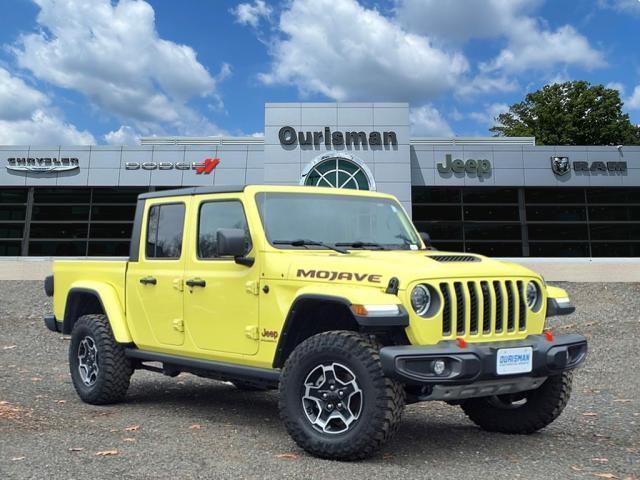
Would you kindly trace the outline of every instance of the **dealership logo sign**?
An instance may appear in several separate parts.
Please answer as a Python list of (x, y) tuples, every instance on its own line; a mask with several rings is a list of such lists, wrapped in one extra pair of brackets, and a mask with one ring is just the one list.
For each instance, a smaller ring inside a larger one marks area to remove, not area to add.
[(184, 162), (125, 162), (125, 170), (168, 170), (195, 170), (197, 174), (210, 174), (220, 162), (219, 158), (208, 158), (203, 162), (194, 162), (190, 163)]
[(618, 172), (623, 173), (627, 172), (627, 161), (595, 161), (591, 162), (585, 161), (576, 161), (570, 162), (569, 157), (563, 156), (551, 156), (551, 166), (552, 170), (556, 175), (561, 176), (569, 172), (573, 163), (573, 171), (585, 173), (601, 173)]
[(445, 163), (438, 163), (437, 166), (438, 172), (442, 174), (457, 173), (477, 174), (478, 176), (489, 175), (491, 171), (491, 162), (486, 159), (468, 159), (465, 161), (461, 159), (452, 159), (452, 154), (445, 154)]
[(68, 171), (79, 169), (79, 158), (69, 157), (12, 157), (7, 159), (6, 169), (12, 171), (18, 171), (40, 173), (44, 173)]
[(568, 157), (558, 156), (551, 156), (551, 163), (552, 171), (557, 175), (561, 176), (567, 174), (570, 170), (570, 163)]
[(304, 131), (297, 132), (292, 126), (284, 126), (279, 131), (278, 136), (281, 145), (288, 146), (294, 146), (298, 144), (302, 146), (318, 146), (322, 144), (329, 148), (333, 146), (353, 146), (357, 147), (378, 146), (396, 146), (398, 145), (396, 132), (392, 131), (372, 131), (368, 134), (363, 131), (334, 131), (333, 133), (329, 127), (324, 127), (324, 129), (319, 131)]

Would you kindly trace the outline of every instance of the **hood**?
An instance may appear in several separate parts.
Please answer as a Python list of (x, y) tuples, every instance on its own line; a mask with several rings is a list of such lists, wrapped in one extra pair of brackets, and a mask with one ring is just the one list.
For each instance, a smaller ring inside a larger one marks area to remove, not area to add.
[(395, 277), (400, 281), (400, 289), (404, 289), (407, 285), (418, 280), (472, 278), (517, 277), (526, 277), (541, 278), (536, 273), (520, 265), (491, 259), (480, 255), (424, 250), (413, 251), (409, 250), (393, 251), (351, 250), (348, 255), (324, 250), (310, 251), (286, 250), (287, 263), (285, 267), (286, 273), (279, 268), (278, 278), (282, 273), (288, 280), (352, 284), (366, 286), (386, 286), (390, 278)]

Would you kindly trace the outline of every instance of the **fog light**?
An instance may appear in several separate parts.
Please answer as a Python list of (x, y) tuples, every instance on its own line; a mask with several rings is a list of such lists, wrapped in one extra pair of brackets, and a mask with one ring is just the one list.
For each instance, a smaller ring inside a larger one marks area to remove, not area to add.
[(444, 372), (446, 368), (446, 364), (444, 360), (435, 360), (432, 365), (434, 373), (437, 375), (442, 375)]

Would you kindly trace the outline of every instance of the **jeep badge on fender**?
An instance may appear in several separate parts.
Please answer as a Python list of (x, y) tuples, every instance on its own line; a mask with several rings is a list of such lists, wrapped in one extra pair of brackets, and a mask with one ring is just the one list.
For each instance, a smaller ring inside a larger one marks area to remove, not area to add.
[[(70, 335), (69, 364), (73, 386), (82, 401), (99, 406), (125, 400), (131, 375), (137, 370), (149, 370), (173, 376), (181, 372), (233, 383), (239, 390), (278, 390), (281, 421), (296, 443), (311, 454), (330, 459), (351, 460), (372, 456), (397, 430), (405, 402), (442, 401), (459, 406), (472, 421), (487, 431), (524, 434), (543, 429), (560, 415), (569, 400), (573, 370), (584, 362), (587, 352), (586, 338), (577, 334), (553, 334), (546, 328), (549, 316), (571, 314), (574, 309), (565, 290), (546, 284), (540, 275), (522, 266), (469, 253), (463, 255), (429, 249), (395, 197), (370, 191), (290, 186), (250, 186), (242, 187), (204, 187), (144, 193), (138, 199), (129, 258), (122, 260), (55, 260), (52, 275), (45, 280), (45, 292), (53, 298), (54, 311), (43, 320), (50, 330)], [(488, 167), (479, 160), (449, 160), (447, 169), (485, 174)], [(544, 453), (545, 436), (538, 436), (536, 442)]]

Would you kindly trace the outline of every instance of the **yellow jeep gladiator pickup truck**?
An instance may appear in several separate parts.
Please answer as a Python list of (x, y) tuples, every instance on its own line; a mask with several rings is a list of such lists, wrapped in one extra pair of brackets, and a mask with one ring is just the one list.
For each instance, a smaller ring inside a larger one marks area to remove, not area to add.
[(546, 285), (540, 276), (521, 266), (476, 255), (434, 251), (424, 235), (418, 233), (396, 198), (381, 193), (291, 186), (248, 186), (235, 188), (198, 187), (139, 195), (128, 261), (70, 260), (54, 262), (53, 275), (45, 280), (45, 291), (53, 296), (54, 312), (44, 318), (48, 329), (70, 335), (69, 364), (74, 387), (82, 400), (95, 405), (122, 401), (135, 369), (147, 369), (175, 377), (180, 371), (230, 382), (244, 390), (279, 389), (279, 412), (288, 432), (302, 448), (319, 457), (356, 460), (370, 455), (396, 431), (405, 402), (439, 400), (459, 405), (472, 421), (487, 431), (531, 434), (557, 419), (569, 399), (573, 369), (585, 360), (587, 340), (578, 334), (555, 335), (544, 328), (547, 317), (574, 312), (565, 290)]

